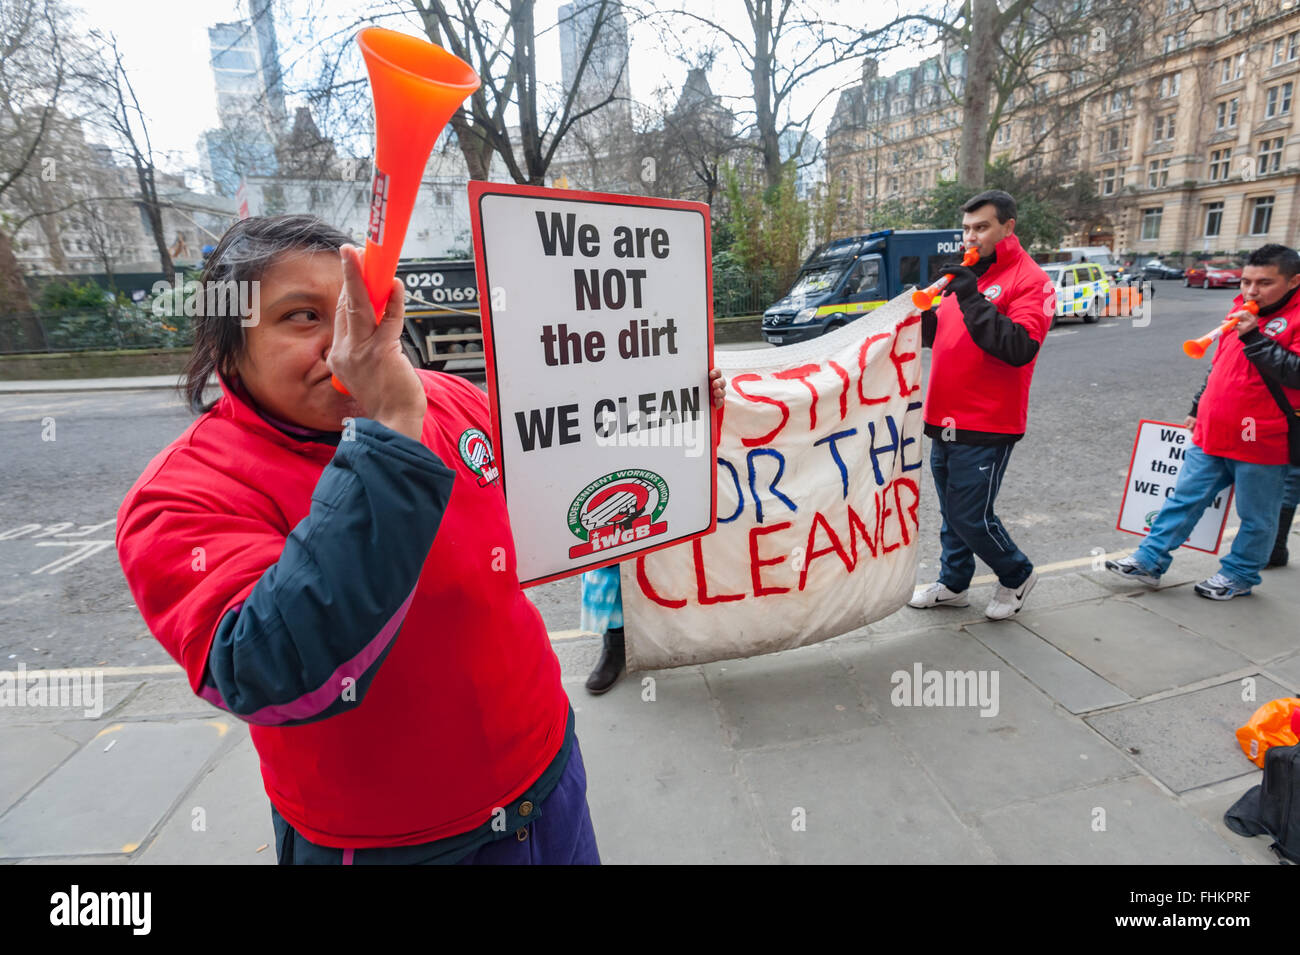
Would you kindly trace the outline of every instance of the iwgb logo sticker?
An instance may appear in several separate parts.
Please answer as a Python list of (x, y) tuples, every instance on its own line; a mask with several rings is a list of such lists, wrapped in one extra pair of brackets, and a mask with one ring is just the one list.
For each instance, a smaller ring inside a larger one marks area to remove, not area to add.
[(667, 522), (657, 522), (666, 507), (669, 497), (668, 485), (659, 474), (645, 469), (626, 469), (613, 472), (591, 482), (574, 498), (568, 510), (567, 520), (570, 530), (582, 543), (569, 548), (569, 558), (577, 558), (614, 547), (641, 541), (667, 532)]
[(483, 488), (500, 477), (499, 468), (493, 465), (494, 455), (491, 445), (484, 432), (474, 427), (463, 432), (459, 440), (459, 452), (464, 462), (476, 476), (478, 485)]

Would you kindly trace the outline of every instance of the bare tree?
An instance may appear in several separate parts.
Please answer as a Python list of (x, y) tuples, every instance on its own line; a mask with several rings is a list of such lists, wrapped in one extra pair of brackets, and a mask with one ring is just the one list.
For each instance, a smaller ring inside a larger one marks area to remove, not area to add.
[[(868, 32), (848, 24), (827, 20), (823, 7), (806, 0), (743, 0), (749, 31), (736, 33), (699, 13), (682, 8), (662, 12), (671, 34), (680, 23), (702, 26), (724, 48), (729, 48), (750, 78), (752, 109), (739, 114), (748, 118), (761, 159), (766, 187), (774, 190), (781, 182), (783, 160), (800, 157), (807, 139), (812, 110), (800, 120), (790, 116), (791, 99), (811, 83), (822, 80), (824, 72), (897, 44), (899, 40), (889, 31)], [(799, 138), (790, 156), (782, 157), (782, 135), (795, 132)], [(837, 93), (840, 88), (822, 81), (823, 99)]]
[(163, 275), (173, 275), (174, 267), (163, 229), (162, 208), (158, 190), (155, 160), (147, 122), (127, 73), (114, 35), (92, 30), (90, 38), (97, 46), (96, 54), (79, 71), (78, 78), (84, 85), (88, 95), (97, 105), (92, 121), (113, 137), (130, 162), (135, 172), (139, 193), (139, 202), (155, 244)]
[(723, 193), (723, 165), (736, 154), (752, 149), (752, 143), (741, 136), (736, 116), (711, 89), (706, 75), (715, 58), (711, 50), (693, 58), (682, 88), (662, 87), (655, 93), (656, 108), (646, 110), (641, 154), (654, 160), (648, 176), (643, 172), (640, 178), (646, 191), (660, 196), (698, 200), (712, 205)]
[[(472, 65), (483, 83), (451, 121), (473, 178), (486, 178), (492, 153), (499, 155), (512, 178), (519, 183), (544, 184), (547, 171), (565, 139), (579, 122), (617, 101), (616, 85), (601, 91), (592, 100), (581, 95), (594, 55), (617, 9), (626, 6), (611, 0), (578, 0), (570, 17), (589, 16), (591, 28), (581, 42), (573, 77), (551, 96), (549, 104), (537, 78), (535, 0), (411, 0), (428, 38)], [(513, 142), (506, 125), (507, 113), (513, 109), (518, 119), (518, 143)]]
[[(0, 204), (11, 205), (16, 198), (13, 191), (35, 175), (38, 183), (42, 172), (48, 177), (49, 164), (41, 156), (58, 118), (59, 103), (65, 87), (66, 76), (60, 8), (51, 0), (8, 0), (0, 6)], [(0, 308), (23, 316), (31, 312), (31, 302), (15, 252), (14, 240), (17, 230), (10, 225), (10, 215), (0, 217)], [(28, 327), (19, 332), (39, 334), (39, 329)], [(0, 341), (0, 348), (13, 344)]]

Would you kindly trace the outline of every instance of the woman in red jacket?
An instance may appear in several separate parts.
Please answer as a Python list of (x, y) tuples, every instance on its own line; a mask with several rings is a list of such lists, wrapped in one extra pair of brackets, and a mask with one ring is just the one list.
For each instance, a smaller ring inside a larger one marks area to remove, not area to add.
[[(484, 393), (457, 377), (412, 369), (400, 349), (404, 293), (396, 280), (378, 325), (361, 278), (359, 253), (343, 234), (306, 215), (242, 220), (228, 231), (208, 260), (186, 391), (200, 418), (152, 462), (127, 496), (118, 515), (118, 551), (130, 588), (152, 633), (187, 671), (193, 691), (250, 723), (273, 813), (280, 862), (343, 864), (458, 862), (597, 863), (599, 859), (586, 802), (586, 781), (571, 710), (542, 618), (521, 590), (501, 481), (491, 469), (489, 408)], [(212, 371), (221, 379), (222, 397), (205, 406), (202, 390)], [(350, 398), (331, 386), (331, 373), (347, 387)]]

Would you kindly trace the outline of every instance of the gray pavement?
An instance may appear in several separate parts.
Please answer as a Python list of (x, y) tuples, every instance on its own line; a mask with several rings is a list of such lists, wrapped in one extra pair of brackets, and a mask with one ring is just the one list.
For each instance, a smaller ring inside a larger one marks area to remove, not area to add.
[[(1222, 812), (1261, 775), (1239, 750), (1232, 733), (1263, 701), (1300, 692), (1300, 566), (1271, 570), (1256, 594), (1220, 605), (1194, 596), (1189, 584), (1217, 567), (1213, 556), (1182, 551), (1166, 587), (1153, 593), (1087, 567), (1047, 573), (1016, 620), (992, 623), (981, 616), (988, 583), (975, 587), (971, 609), (901, 610), (878, 623), (812, 647), (756, 658), (626, 676), (604, 697), (590, 698), (581, 686), (600, 648), (594, 635), (553, 634), (589, 777), (589, 802), (603, 859), (611, 863), (1272, 863), (1266, 839), (1237, 837), (1222, 825)], [(103, 712), (91, 720), (82, 707), (0, 706), (0, 861), (11, 864), (275, 863), (274, 840), (257, 760), (244, 724), (193, 697), (178, 667), (156, 666), (104, 668)], [(918, 672), (970, 672), (987, 694), (935, 699), (900, 682)]]

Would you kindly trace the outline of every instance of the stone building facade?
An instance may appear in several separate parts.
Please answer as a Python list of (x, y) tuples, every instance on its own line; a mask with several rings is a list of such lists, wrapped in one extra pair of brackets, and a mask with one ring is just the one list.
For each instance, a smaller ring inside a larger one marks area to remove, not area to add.
[[(1154, 23), (1144, 57), (1069, 116), (1039, 150), (1032, 149), (1040, 109), (1013, 109), (994, 133), (990, 155), (1061, 171), (1093, 174), (1105, 214), (1064, 244), (1105, 244), (1122, 255), (1234, 253), (1272, 242), (1296, 245), (1300, 219), (1300, 136), (1295, 125), (1300, 103), (1300, 4), (1293, 0), (1221, 3), (1194, 16), (1189, 0), (1159, 0), (1149, 11)], [(941, 178), (955, 179), (962, 113), (959, 105), (964, 66), (961, 53), (942, 52), (905, 71), (881, 78), (869, 62), (860, 85), (842, 94), (828, 134), (830, 177), (848, 191), (836, 232), (861, 232), (873, 227), (872, 217), (888, 202), (895, 209), (917, 203)], [(1066, 99), (1072, 76), (1060, 73), (1044, 80), (1036, 105)]]

